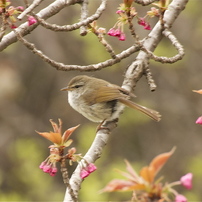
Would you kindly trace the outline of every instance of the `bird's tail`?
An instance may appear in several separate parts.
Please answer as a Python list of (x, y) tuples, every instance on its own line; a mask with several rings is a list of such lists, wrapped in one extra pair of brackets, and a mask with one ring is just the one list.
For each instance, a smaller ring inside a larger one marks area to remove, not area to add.
[(158, 122), (159, 121), (161, 120), (161, 114), (160, 116), (159, 112), (156, 111), (140, 105), (129, 100), (124, 99), (120, 98), (122, 99), (119, 99), (119, 101), (127, 106), (137, 110), (145, 114), (154, 120)]

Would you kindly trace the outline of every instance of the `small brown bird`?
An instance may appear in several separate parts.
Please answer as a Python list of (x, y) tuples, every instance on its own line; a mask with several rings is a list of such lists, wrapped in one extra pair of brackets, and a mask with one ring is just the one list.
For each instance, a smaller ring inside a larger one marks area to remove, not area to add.
[(69, 83), (67, 87), (60, 89), (63, 91), (68, 91), (68, 101), (72, 108), (73, 108), (80, 113), (85, 117), (90, 120), (94, 122), (111, 121), (117, 118), (122, 111), (125, 105), (131, 108), (138, 110), (147, 115), (151, 118), (156, 121), (160, 121), (161, 115), (156, 111), (145, 107), (135, 103), (129, 100), (131, 94), (126, 90), (116, 85), (110, 83), (104, 80), (96, 78), (83, 75), (81, 75), (73, 78)]

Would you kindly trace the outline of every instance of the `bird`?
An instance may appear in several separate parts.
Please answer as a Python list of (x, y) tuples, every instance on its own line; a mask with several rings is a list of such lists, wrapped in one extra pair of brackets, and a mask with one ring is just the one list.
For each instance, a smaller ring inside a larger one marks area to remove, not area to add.
[(78, 75), (71, 79), (67, 86), (61, 89), (61, 91), (68, 91), (68, 101), (71, 107), (78, 112), (91, 121), (94, 122), (112, 121), (118, 118), (118, 117), (123, 110), (125, 105), (131, 108), (139, 111), (145, 114), (155, 121), (160, 122), (161, 116), (158, 112), (154, 110), (138, 104), (130, 100), (131, 93), (125, 89), (117, 85), (111, 83), (107, 81), (93, 77), (84, 75)]

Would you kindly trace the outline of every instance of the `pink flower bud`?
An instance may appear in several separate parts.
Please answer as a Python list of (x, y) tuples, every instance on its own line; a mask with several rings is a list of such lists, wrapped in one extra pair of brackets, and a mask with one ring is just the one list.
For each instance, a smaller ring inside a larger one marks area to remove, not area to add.
[(116, 29), (112, 28), (109, 30), (107, 34), (111, 36), (117, 37), (120, 41), (125, 41), (125, 37), (126, 38), (124, 33), (121, 31), (120, 27)]
[(107, 34), (110, 36), (115, 36), (115, 29), (113, 28), (111, 28), (108, 32)]
[(191, 173), (189, 173), (181, 177), (180, 181), (183, 186), (187, 189), (191, 189), (192, 187), (192, 182), (193, 174)]
[(81, 178), (83, 179), (87, 177), (87, 175), (88, 177), (90, 173), (86, 170), (84, 169), (82, 169), (80, 175)]
[(87, 167), (87, 171), (90, 173), (94, 172), (97, 168), (93, 163), (90, 163)]
[(10, 28), (13, 29), (17, 28), (17, 26), (13, 24), (11, 24)]
[(198, 124), (202, 125), (202, 116), (200, 117), (196, 120), (196, 124)]
[(22, 12), (23, 10), (24, 12), (24, 7), (23, 6), (19, 6), (18, 5), (17, 10)]
[(41, 169), (43, 169), (46, 164), (45, 162), (42, 162), (39, 167)]
[(176, 202), (187, 202), (187, 200), (185, 196), (179, 194), (179, 195), (176, 196), (175, 201)]
[(122, 10), (118, 10), (117, 9), (116, 14), (120, 14), (125, 12)]
[(46, 173), (52, 172), (51, 171), (52, 169), (50, 165), (46, 165), (43, 167), (43, 171)]
[(120, 37), (119, 38), (120, 41), (125, 41), (125, 37), (126, 38), (124, 33), (121, 33)]
[(29, 26), (33, 25), (33, 24), (37, 23), (37, 21), (33, 16), (29, 16), (28, 18), (28, 22)]
[(121, 30), (120, 29), (116, 29), (114, 33), (114, 36), (119, 37), (121, 36)]
[(53, 167), (50, 172), (50, 174), (49, 172), (50, 176), (55, 176), (58, 170), (56, 167)]
[(147, 23), (146, 24), (144, 27), (145, 30), (151, 30), (151, 26)]
[(138, 21), (138, 24), (144, 26), (146, 26), (146, 22), (144, 18), (140, 18)]

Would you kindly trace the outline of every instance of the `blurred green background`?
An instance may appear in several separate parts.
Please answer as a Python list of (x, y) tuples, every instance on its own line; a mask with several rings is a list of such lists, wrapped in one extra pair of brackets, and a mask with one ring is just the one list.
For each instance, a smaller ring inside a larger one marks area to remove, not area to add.
[[(160, 174), (164, 176), (166, 181), (170, 182), (179, 180), (181, 176), (191, 171), (194, 175), (193, 190), (189, 191), (179, 187), (178, 191), (186, 196), (191, 201), (202, 201), (202, 127), (195, 124), (195, 120), (202, 115), (202, 96), (192, 92), (193, 88), (197, 90), (202, 88), (202, 70), (201, 66), (202, 58), (202, 29), (201, 0), (191, 0), (173, 25), (172, 30), (186, 50), (186, 54), (182, 61), (172, 64), (162, 64), (151, 61), (150, 65), (153, 76), (158, 87), (155, 92), (150, 92), (145, 77), (139, 81), (135, 90), (136, 102), (155, 109), (161, 113), (163, 118), (158, 124), (140, 113), (126, 109), (120, 118), (119, 124), (112, 134), (102, 156), (96, 163), (98, 170), (85, 180), (81, 188), (80, 201), (122, 201), (130, 199), (132, 193), (111, 193), (97, 194), (112, 178), (121, 178), (120, 174), (115, 172), (114, 168), (125, 170), (124, 159), (128, 159), (137, 171), (142, 166), (148, 165), (152, 158), (161, 153), (169, 151), (175, 145), (177, 149)], [(0, 53), (0, 134), (0, 201), (62, 201), (65, 191), (60, 172), (54, 178), (42, 172), (38, 167), (43, 160), (47, 157), (49, 142), (38, 135), (35, 131), (48, 131), (52, 130), (49, 119), (56, 121), (60, 117), (63, 121), (63, 130), (81, 123), (81, 125), (72, 137), (78, 152), (84, 154), (92, 143), (97, 125), (89, 121), (72, 109), (67, 102), (67, 94), (59, 91), (62, 87), (66, 86), (69, 80), (76, 75), (85, 74), (98, 77), (119, 85), (122, 84), (124, 72), (129, 64), (134, 60), (136, 55), (126, 59), (118, 64), (100, 71), (83, 73), (74, 71), (68, 72), (58, 71), (44, 62), (25, 48), (19, 41)], [(104, 61), (108, 56), (93, 34), (80, 38), (78, 30), (71, 33), (55, 33), (39, 27), (26, 37), (31, 42), (35, 43), (37, 47), (56, 60), (69, 64), (82, 64), (82, 65)], [(60, 24), (70, 24), (79, 20), (79, 5), (65, 9), (60, 13), (48, 21)], [(116, 21), (115, 11), (121, 0), (110, 0), (106, 12), (102, 16), (98, 25), (110, 29)], [(176, 53), (167, 40), (163, 40), (154, 53), (158, 55), (172, 56)], [(106, 35), (107, 40), (115, 46), (115, 50), (119, 52), (133, 43), (131, 38), (128, 34), (126, 41), (122, 42)], [(136, 25), (137, 31), (140, 37), (146, 36), (149, 32)], [(137, 9), (141, 16), (144, 16), (148, 8), (137, 6)], [(96, 0), (91, 8), (90, 13), (94, 12), (100, 1)], [(69, 168), (70, 175), (75, 166)], [(51, 1), (42, 3), (42, 7)]]

